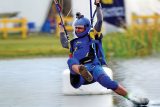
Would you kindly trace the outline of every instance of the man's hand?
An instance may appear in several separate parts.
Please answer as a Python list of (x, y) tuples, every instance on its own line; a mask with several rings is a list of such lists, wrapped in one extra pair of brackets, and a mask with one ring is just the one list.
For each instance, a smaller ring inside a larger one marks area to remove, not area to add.
[(60, 32), (64, 32), (64, 29), (62, 23), (60, 23), (62, 22), (58, 23), (60, 30)]
[(95, 0), (95, 3), (94, 4), (98, 6), (99, 6), (100, 2), (100, 0)]
[(95, 0), (96, 3), (100, 3), (100, 0)]

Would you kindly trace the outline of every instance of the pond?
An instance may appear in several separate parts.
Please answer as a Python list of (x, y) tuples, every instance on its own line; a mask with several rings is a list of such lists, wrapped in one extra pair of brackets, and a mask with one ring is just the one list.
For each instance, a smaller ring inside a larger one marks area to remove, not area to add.
[[(67, 68), (67, 63), (66, 65), (67, 58), (65, 57), (63, 58), (44, 58), (24, 59), (4, 60), (0, 60), (0, 106), (3, 107), (134, 107), (134, 105), (128, 101), (121, 97), (113, 93), (104, 95), (94, 95), (72, 96), (66, 96), (62, 94), (62, 74), (63, 70)], [(160, 77), (159, 79), (160, 73), (160, 58), (154, 57), (147, 57), (149, 58), (140, 59), (116, 60), (112, 65), (113, 75), (114, 73), (114, 79), (124, 86), (131, 92), (137, 95), (144, 96), (148, 97), (151, 101), (148, 107), (160, 107)]]

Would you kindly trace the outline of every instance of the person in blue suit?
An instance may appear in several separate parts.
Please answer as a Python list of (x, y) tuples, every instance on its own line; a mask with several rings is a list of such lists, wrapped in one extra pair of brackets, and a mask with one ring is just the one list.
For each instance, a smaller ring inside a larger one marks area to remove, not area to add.
[(74, 23), (75, 34), (77, 38), (74, 38), (74, 39), (70, 41), (70, 49), (68, 45), (68, 41), (65, 35), (63, 28), (61, 27), (60, 33), (60, 37), (62, 45), (64, 48), (69, 48), (71, 55), (70, 53), (70, 58), (68, 60), (68, 64), (70, 71), (70, 80), (71, 84), (74, 88), (78, 88), (82, 85), (85, 85), (97, 82), (108, 89), (112, 90), (116, 93), (122, 96), (136, 104), (144, 105), (148, 104), (149, 100), (146, 98), (139, 98), (131, 97), (123, 86), (119, 84), (115, 81), (110, 79), (110, 78), (103, 69), (102, 66), (108, 66), (106, 62), (106, 59), (103, 51), (102, 44), (102, 40), (103, 36), (101, 32), (102, 25), (103, 19), (102, 11), (101, 7), (100, 0), (96, 0), (95, 4), (97, 7), (97, 21), (95, 25), (92, 30), (91, 24), (89, 20), (79, 13), (76, 14), (77, 19)]

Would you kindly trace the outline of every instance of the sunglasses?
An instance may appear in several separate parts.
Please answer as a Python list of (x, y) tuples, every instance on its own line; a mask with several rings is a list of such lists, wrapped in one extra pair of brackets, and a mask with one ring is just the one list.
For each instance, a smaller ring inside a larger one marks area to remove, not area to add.
[(84, 29), (84, 27), (75, 27), (75, 29)]

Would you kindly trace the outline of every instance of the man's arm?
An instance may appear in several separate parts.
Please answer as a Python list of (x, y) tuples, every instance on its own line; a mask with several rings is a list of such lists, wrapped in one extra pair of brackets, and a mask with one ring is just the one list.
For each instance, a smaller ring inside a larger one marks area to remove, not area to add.
[(96, 6), (97, 4), (97, 21), (94, 27), (94, 28), (96, 31), (97, 33), (95, 34), (99, 36), (98, 37), (99, 43), (98, 42), (99, 48), (99, 52), (98, 57), (101, 63), (101, 65), (106, 66), (107, 66), (107, 63), (104, 53), (102, 46), (102, 39), (101, 41), (102, 37), (101, 31), (103, 19), (102, 8), (100, 2), (100, 0), (96, 0), (95, 3)]
[(94, 29), (98, 32), (100, 32), (102, 27), (103, 17), (101, 3), (99, 1), (101, 0), (96, 0), (95, 3), (95, 4), (97, 7), (97, 21), (94, 27)]
[(60, 27), (60, 41), (63, 48), (65, 48), (69, 49), (69, 45), (67, 37), (64, 32), (64, 30), (61, 24)]

